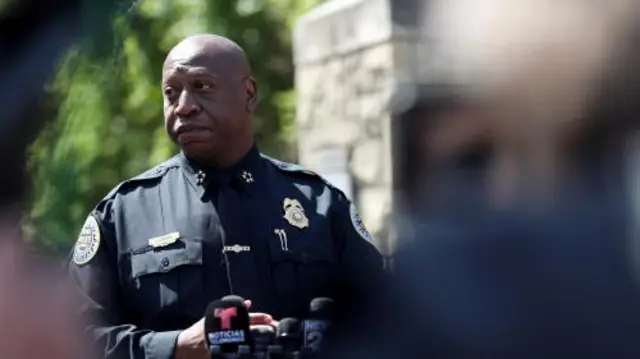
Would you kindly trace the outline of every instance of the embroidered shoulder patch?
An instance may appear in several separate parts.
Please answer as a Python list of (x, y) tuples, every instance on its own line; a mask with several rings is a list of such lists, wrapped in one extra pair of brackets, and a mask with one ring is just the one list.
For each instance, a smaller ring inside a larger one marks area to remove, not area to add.
[(354, 204), (351, 202), (349, 212), (350, 210), (350, 218), (353, 226), (355, 230), (362, 238), (371, 243), (373, 243), (373, 239), (367, 230)]
[(83, 265), (89, 263), (97, 253), (99, 249), (101, 238), (100, 228), (95, 218), (91, 215), (89, 215), (86, 220), (83, 226), (75, 245), (73, 253), (73, 260), (76, 265)]

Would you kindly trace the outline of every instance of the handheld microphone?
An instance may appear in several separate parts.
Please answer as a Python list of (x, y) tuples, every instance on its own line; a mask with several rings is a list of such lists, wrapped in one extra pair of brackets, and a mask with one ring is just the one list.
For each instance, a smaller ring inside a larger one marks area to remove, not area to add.
[(303, 328), (304, 333), (303, 350), (307, 352), (317, 353), (320, 349), (324, 335), (333, 318), (333, 300), (325, 297), (321, 297), (311, 300), (308, 319), (304, 321)]
[(207, 337), (207, 342), (212, 353), (217, 352), (224, 354), (234, 354), (238, 352), (240, 346), (246, 346), (250, 344), (249, 315), (248, 310), (244, 303), (244, 299), (238, 296), (227, 296), (219, 300), (213, 301), (208, 305), (205, 315), (205, 333)]
[(281, 346), (283, 351), (285, 355), (289, 355), (295, 352), (300, 352), (301, 344), (301, 325), (299, 320), (294, 318), (285, 318), (280, 320), (278, 325), (277, 332), (277, 343)]
[(268, 326), (257, 326), (251, 329), (251, 336), (253, 347), (253, 353), (262, 353), (266, 352), (269, 345), (275, 344), (276, 334), (272, 328)]

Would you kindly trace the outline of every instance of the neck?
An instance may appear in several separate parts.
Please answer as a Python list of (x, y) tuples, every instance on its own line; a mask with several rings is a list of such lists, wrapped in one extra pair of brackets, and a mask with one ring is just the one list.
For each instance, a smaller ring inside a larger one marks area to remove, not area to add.
[(223, 152), (221, 151), (214, 156), (210, 157), (205, 161), (202, 164), (218, 170), (223, 170), (231, 167), (240, 162), (244, 158), (254, 145), (254, 140), (253, 136), (247, 136), (228, 148)]

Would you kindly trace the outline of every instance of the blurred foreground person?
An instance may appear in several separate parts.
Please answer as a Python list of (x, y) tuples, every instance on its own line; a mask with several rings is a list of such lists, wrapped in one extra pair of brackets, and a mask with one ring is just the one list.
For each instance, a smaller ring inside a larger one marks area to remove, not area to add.
[(0, 259), (0, 317), (2, 321), (0, 328), (0, 358), (25, 359), (39, 358), (56, 359), (91, 358), (83, 348), (82, 328), (75, 319), (74, 311), (77, 307), (72, 294), (74, 289), (67, 285), (62, 276), (56, 276), (54, 263), (43, 263), (41, 258), (37, 258), (26, 251), (24, 247), (15, 242), (19, 239), (16, 234), (9, 231), (5, 221), (1, 226)]
[[(638, 175), (639, 152), (633, 152), (640, 126), (640, 102), (636, 96), (640, 87), (640, 50), (636, 4), (631, 1), (568, 2), (483, 0), (434, 2), (430, 32), (444, 44), (468, 81), (469, 98), (482, 103), (491, 150), (482, 170), (460, 184), (459, 192), (451, 189), (437, 177), (425, 180), (426, 191), (437, 195), (439, 188), (447, 187), (448, 202), (439, 198), (437, 205), (449, 203), (465, 208), (465, 217), (429, 202), (413, 208), (414, 239), (396, 253), (391, 295), (373, 314), (386, 323), (377, 333), (370, 327), (361, 329), (370, 340), (359, 347), (336, 345), (345, 357), (431, 358), (640, 358), (640, 299), (638, 287)], [(465, 182), (486, 182), (483, 200), (465, 198)]]
[[(82, 331), (75, 319), (76, 302), (72, 296), (73, 288), (67, 285), (65, 273), (53, 260), (48, 262), (31, 251), (23, 240), (21, 232), (21, 219), (28, 201), (30, 179), (26, 172), (27, 162), (27, 148), (46, 121), (40, 110), (44, 83), (52, 74), (55, 62), (76, 37), (81, 3), (76, 1), (23, 0), (19, 1), (3, 1), (0, 7), (0, 31), (8, 36), (3, 36), (0, 80), (0, 86), (4, 95), (3, 111), (0, 115), (0, 166), (3, 170), (0, 183), (0, 359), (33, 359), (37, 358), (56, 359), (92, 358), (83, 347)], [(107, 7), (103, 7), (101, 15), (105, 15)]]

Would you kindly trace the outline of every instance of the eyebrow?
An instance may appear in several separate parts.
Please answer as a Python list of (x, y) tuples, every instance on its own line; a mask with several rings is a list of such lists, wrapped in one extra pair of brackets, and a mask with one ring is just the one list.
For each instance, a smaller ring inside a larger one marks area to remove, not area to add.
[(176, 65), (169, 68), (168, 70), (172, 70), (180, 74), (194, 75), (199, 76), (204, 76), (218, 79), (219, 76), (213, 73), (205, 67), (193, 67), (181, 65)]

